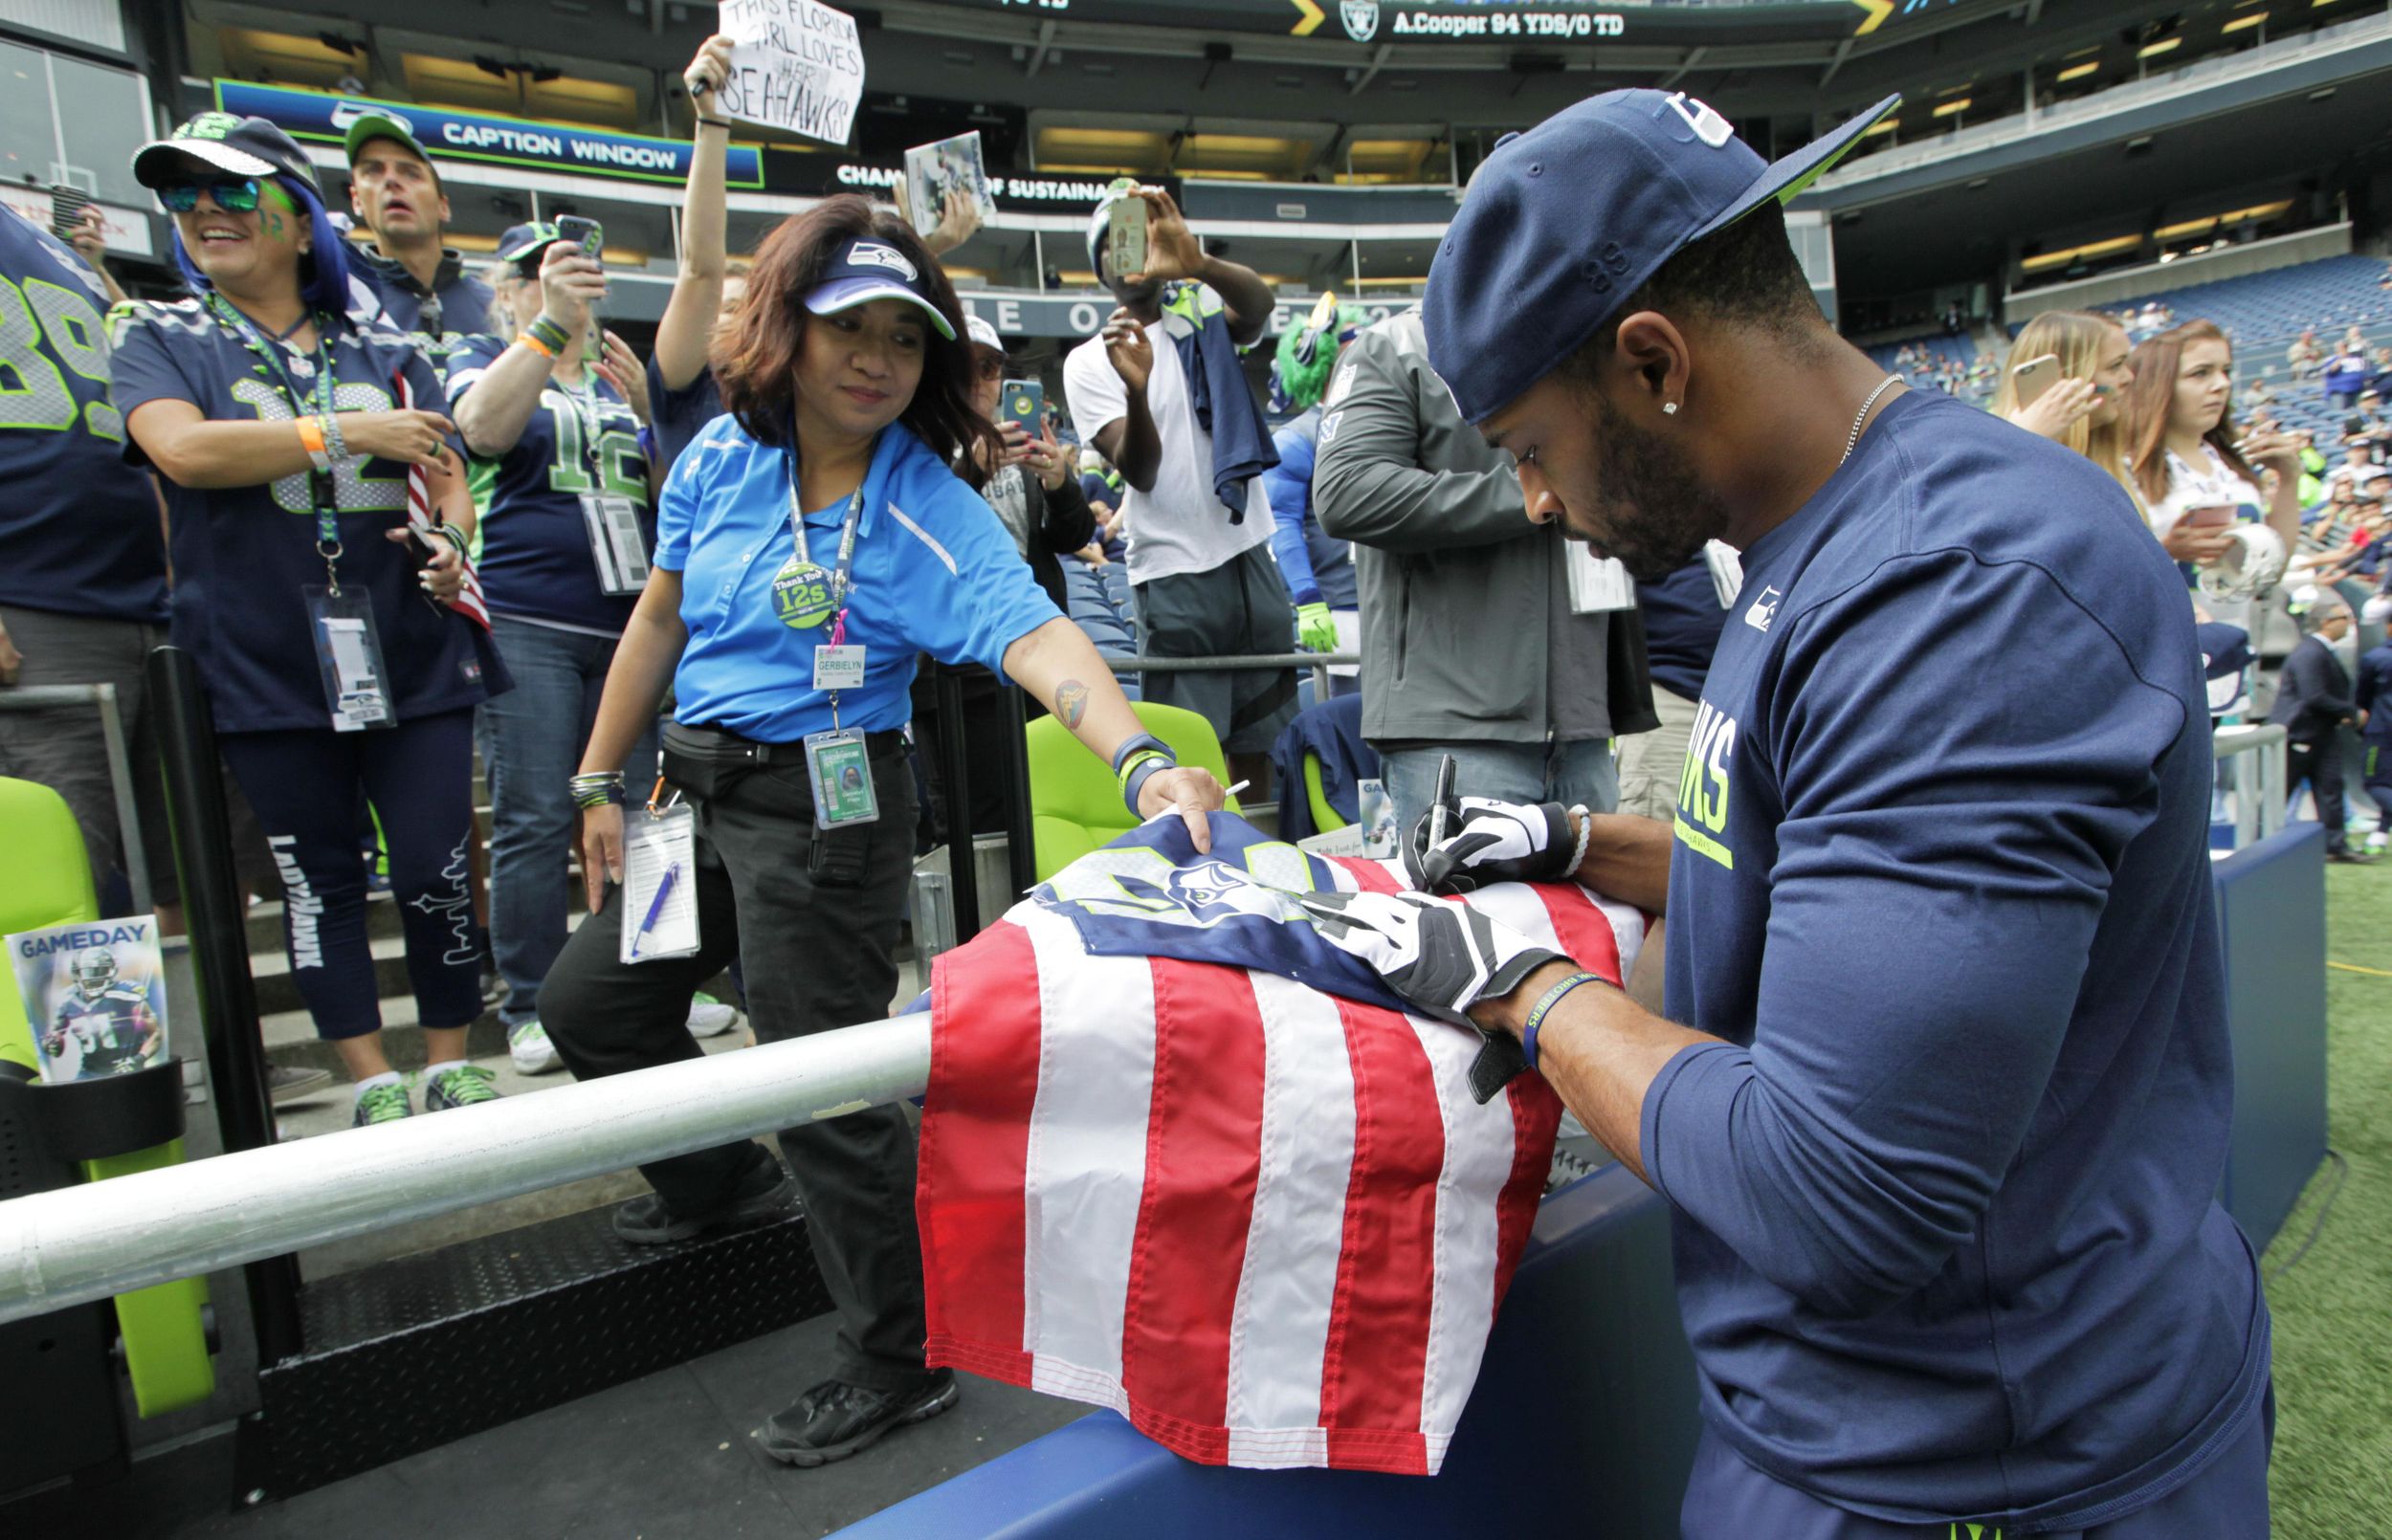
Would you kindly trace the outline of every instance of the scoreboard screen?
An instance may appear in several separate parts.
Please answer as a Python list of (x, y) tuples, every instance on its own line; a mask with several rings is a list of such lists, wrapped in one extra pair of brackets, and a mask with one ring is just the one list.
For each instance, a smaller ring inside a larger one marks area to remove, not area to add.
[(1592, 43), (1626, 38), (1660, 42), (1693, 35), (1863, 35), (1909, 16), (1950, 9), (1970, 0), (1431, 0), (1402, 4), (1392, 0), (962, 0), (969, 4), (1049, 18), (1176, 27), (1216, 32), (1271, 33), (1358, 44), (1454, 42), (1509, 44)]

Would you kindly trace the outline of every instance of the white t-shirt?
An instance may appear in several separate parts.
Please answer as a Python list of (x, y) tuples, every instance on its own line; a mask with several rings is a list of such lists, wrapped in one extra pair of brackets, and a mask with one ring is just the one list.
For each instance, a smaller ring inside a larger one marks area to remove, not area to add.
[[(1274, 520), (1260, 476), (1248, 481), (1246, 519), (1235, 525), (1213, 487), (1211, 436), (1196, 422), (1174, 339), (1174, 328), (1185, 332), (1191, 323), (1170, 314), (1145, 328), (1154, 360), (1145, 394), (1162, 451), (1153, 492), (1144, 494), (1124, 482), (1121, 506), (1127, 527), (1127, 571), (1134, 585), (1161, 578), (1213, 570), (1270, 539)], [(1106, 353), (1101, 337), (1093, 337), (1073, 350), (1064, 363), (1066, 399), (1080, 441), (1094, 448), (1101, 429), (1126, 415), (1127, 391)], [(1241, 376), (1229, 388), (1249, 388)]]
[(2266, 503), (2261, 488), (2228, 465), (2206, 442), (2202, 447), (2204, 461), (2197, 467), (2171, 451), (2167, 452), (2168, 483), (2166, 495), (2151, 505), (2146, 514), (2155, 536), (2164, 540), (2186, 512), (2199, 508), (2228, 507), (2238, 510), (2234, 522), (2264, 520)]
[[(2198, 508), (2229, 507), (2236, 510), (2233, 522), (2261, 521), (2267, 507), (2261, 488), (2228, 465), (2211, 445), (2203, 443), (2203, 464), (2196, 466), (2170, 451), (2166, 456), (2169, 477), (2166, 495), (2149, 507), (2146, 514), (2155, 535), (2163, 540), (2186, 513)], [(2260, 606), (2252, 601), (2220, 601), (2204, 597), (2199, 601), (2214, 619), (2253, 634)]]

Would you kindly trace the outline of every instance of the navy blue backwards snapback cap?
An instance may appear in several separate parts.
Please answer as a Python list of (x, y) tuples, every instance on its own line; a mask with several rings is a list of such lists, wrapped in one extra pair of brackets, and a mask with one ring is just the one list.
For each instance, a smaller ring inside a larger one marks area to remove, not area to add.
[(1431, 265), (1423, 314), (1430, 364), (1447, 383), (1467, 421), (1479, 424), (1523, 393), (1588, 340), (1676, 251), (1725, 228), (1768, 200), (1790, 201), (1901, 101), (1892, 95), (1824, 137), (1774, 164), (1764, 162), (1712, 107), (1682, 94), (1634, 88), (1605, 93), (1573, 105), (1526, 132), (1507, 137), (1479, 167)]

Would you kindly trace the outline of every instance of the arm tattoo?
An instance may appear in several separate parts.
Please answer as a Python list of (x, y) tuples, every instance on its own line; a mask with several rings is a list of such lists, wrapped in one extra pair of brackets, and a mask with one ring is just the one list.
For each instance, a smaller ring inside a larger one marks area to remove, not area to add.
[(1054, 713), (1067, 729), (1076, 731), (1086, 712), (1089, 696), (1089, 688), (1076, 679), (1067, 679), (1057, 687), (1054, 701)]

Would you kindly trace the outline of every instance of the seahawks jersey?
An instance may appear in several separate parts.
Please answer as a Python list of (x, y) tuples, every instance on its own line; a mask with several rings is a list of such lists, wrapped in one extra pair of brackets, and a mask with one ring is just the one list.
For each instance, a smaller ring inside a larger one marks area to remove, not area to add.
[(0, 603), (58, 613), (155, 624), (167, 617), (166, 554), (154, 493), (147, 479), (122, 465), (122, 416), (111, 400), (105, 291), (78, 255), (10, 209), (0, 209)]
[[(645, 455), (638, 444), (638, 419), (620, 393), (587, 370), (577, 388), (550, 380), (517, 443), (494, 463), (481, 524), (478, 570), (491, 612), (615, 637), (622, 632), (635, 600), (603, 592), (582, 500), (587, 495), (623, 495), (639, 504), (647, 546), (654, 544)], [(468, 396), (509, 343), (494, 336), (477, 336), (460, 341), (447, 357), (447, 385), (452, 407)]]
[(144, 1044), (155, 1029), (155, 1019), (141, 989), (122, 981), (111, 984), (96, 1001), (76, 990), (58, 1008), (51, 1034), (51, 1057), (59, 1057), (71, 1045), (79, 1057), (82, 1074), (117, 1072), (140, 1068)]
[[(262, 485), (190, 490), (166, 481), (173, 568), (172, 639), (195, 655), (210, 689), (218, 731), (245, 732), (327, 728), (329, 717), (301, 589), (326, 583), (325, 563), (317, 551), (316, 488), (326, 479), (300, 472)], [(337, 567), (342, 587), (369, 595), (394, 708), (401, 720), (473, 706), (500, 685), (477, 627), (423, 597), (410, 547), (386, 539), (386, 532), (406, 524), (406, 466), (396, 462), (352, 455), (328, 478), (343, 552)], [(122, 304), (111, 316), (116, 401), (128, 418), (153, 400), (188, 401), (211, 420), (288, 422), (297, 415), (288, 393), (238, 334), (195, 300)], [(330, 345), (338, 408), (345, 412), (390, 409), (397, 377), (404, 373), (417, 402), (436, 407), (441, 391), (432, 364), (394, 332), (340, 324)], [(316, 364), (308, 353), (281, 344), (292, 383), (313, 399)], [(137, 466), (148, 461), (128, 435), (123, 455)]]

